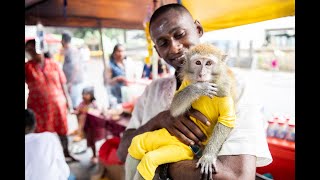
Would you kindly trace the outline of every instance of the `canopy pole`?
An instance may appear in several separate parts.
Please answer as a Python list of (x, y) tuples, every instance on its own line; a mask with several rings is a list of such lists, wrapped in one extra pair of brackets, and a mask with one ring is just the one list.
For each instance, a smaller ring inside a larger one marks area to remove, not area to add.
[(98, 24), (99, 22), (99, 28), (100, 38), (100, 42), (102, 50), (102, 58), (104, 69), (104, 73), (105, 71), (107, 66), (106, 65), (105, 57), (104, 53), (105, 55), (104, 50), (103, 39), (102, 35), (103, 37), (102, 28), (101, 22), (99, 19)]

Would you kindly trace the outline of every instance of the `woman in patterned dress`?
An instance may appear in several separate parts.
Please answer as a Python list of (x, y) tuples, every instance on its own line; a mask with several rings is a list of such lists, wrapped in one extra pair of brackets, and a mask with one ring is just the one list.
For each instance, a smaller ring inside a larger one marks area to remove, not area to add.
[(43, 53), (37, 54), (35, 47), (35, 39), (26, 42), (25, 47), (26, 52), (30, 55), (31, 59), (25, 63), (25, 82), (27, 83), (29, 91), (27, 102), (27, 107), (33, 110), (36, 116), (37, 123), (35, 131), (37, 133), (48, 131), (57, 133), (59, 136), (62, 144), (65, 157), (71, 158), (72, 161), (76, 160), (69, 154), (68, 147), (68, 141), (67, 134), (68, 130), (67, 121), (67, 108), (72, 109), (72, 104), (66, 86), (66, 78), (62, 70), (56, 62), (50, 59), (45, 57)]

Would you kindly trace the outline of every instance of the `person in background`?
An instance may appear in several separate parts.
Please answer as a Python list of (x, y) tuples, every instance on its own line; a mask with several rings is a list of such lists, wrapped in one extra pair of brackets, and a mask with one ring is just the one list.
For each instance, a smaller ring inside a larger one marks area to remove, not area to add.
[(74, 107), (78, 106), (82, 100), (82, 97), (81, 92), (83, 88), (85, 85), (84, 80), (84, 76), (83, 67), (81, 63), (81, 59), (79, 49), (71, 45), (71, 41), (72, 37), (69, 33), (63, 33), (61, 43), (63, 47), (64, 53), (63, 71), (65, 74), (67, 81), (68, 92), (70, 93), (71, 98), (73, 106)]
[(73, 109), (72, 103), (67, 88), (65, 75), (58, 64), (58, 63), (45, 57), (43, 53), (37, 54), (35, 47), (35, 39), (26, 41), (25, 48), (26, 52), (30, 55), (31, 59), (25, 63), (25, 81), (28, 86), (29, 92), (27, 100), (27, 108), (32, 109), (36, 116), (37, 124), (35, 130), (36, 134), (47, 131), (51, 132), (55, 132), (59, 135), (65, 156), (73, 161), (77, 161), (69, 154), (68, 145), (68, 141), (67, 134), (68, 130), (67, 115), (67, 107), (71, 113)]
[[(193, 45), (200, 43), (200, 38), (204, 32), (200, 22), (194, 19), (190, 13), (183, 5), (177, 3), (175, 4), (168, 4), (160, 7), (155, 11), (150, 19), (150, 34), (156, 50), (159, 56), (176, 69), (174, 76), (153, 80), (151, 84), (147, 87), (136, 103), (129, 123), (121, 139), (117, 152), (119, 159), (123, 162), (125, 161), (132, 138), (139, 134), (163, 128), (166, 128), (171, 134), (175, 136), (186, 145), (199, 144), (207, 138), (198, 126), (190, 120), (190, 115), (204, 124), (205, 127), (208, 121), (206, 117), (198, 111), (192, 108), (183, 115), (176, 118), (172, 117), (170, 113), (169, 107), (175, 92), (181, 86), (181, 80), (177, 77), (185, 60), (184, 53)], [(223, 145), (219, 153), (216, 165), (218, 174), (212, 173), (213, 179), (255, 179), (256, 167), (269, 165), (272, 161), (272, 158), (268, 146), (259, 105), (249, 101), (247, 91), (239, 74), (236, 74), (236, 80), (238, 84), (238, 94), (235, 100), (236, 104), (237, 118), (235, 127)], [(205, 175), (201, 177), (200, 168), (196, 168), (197, 159), (193, 159), (162, 165), (158, 170), (161, 179), (186, 179), (190, 180), (203, 179), (209, 179)]]
[(82, 97), (83, 101), (76, 107), (74, 112), (73, 113), (77, 115), (78, 124), (78, 128), (76, 131), (76, 136), (74, 137), (74, 141), (76, 142), (80, 141), (85, 137), (84, 132), (84, 127), (87, 114), (87, 113), (90, 108), (94, 109), (98, 109), (98, 107), (95, 101), (96, 100), (94, 94), (94, 88), (92, 87), (87, 87), (83, 89), (82, 93)]
[(58, 138), (56, 134), (50, 132), (34, 133), (36, 126), (36, 118), (34, 112), (30, 109), (26, 109), (25, 112), (25, 180), (66, 180), (70, 176), (71, 176), (69, 167), (65, 161), (62, 149)]
[[(160, 77), (164, 77), (169, 74), (169, 68), (165, 62), (164, 61), (163, 63), (161, 58), (158, 58), (158, 76)], [(141, 78), (153, 79), (152, 74), (152, 64), (150, 63), (145, 63), (143, 69), (142, 77)]]
[(109, 67), (107, 67), (106, 71), (104, 74), (104, 78), (105, 84), (107, 84), (109, 88), (107, 88), (107, 92), (113, 96), (117, 99), (117, 103), (122, 103), (121, 87), (127, 85), (128, 81), (126, 77), (126, 69), (125, 60), (126, 62), (125, 48), (122, 44), (118, 44), (116, 45), (115, 45), (112, 53), (110, 56)]

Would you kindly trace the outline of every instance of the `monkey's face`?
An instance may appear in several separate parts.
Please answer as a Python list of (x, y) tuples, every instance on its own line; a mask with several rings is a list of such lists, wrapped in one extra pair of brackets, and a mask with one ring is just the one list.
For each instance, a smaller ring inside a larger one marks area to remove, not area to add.
[(198, 82), (211, 81), (212, 79), (212, 75), (216, 73), (219, 68), (217, 66), (218, 62), (218, 58), (214, 56), (206, 57), (201, 56), (197, 54), (195, 54), (195, 55), (191, 57), (189, 62), (186, 63), (190, 65), (189, 66), (190, 72), (193, 72), (188, 76), (192, 76), (188, 78), (193, 82)]

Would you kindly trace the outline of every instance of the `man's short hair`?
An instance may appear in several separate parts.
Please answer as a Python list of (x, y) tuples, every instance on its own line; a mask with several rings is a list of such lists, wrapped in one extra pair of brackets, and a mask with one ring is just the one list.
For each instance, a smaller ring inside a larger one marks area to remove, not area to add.
[(25, 109), (25, 128), (32, 129), (35, 127), (36, 121), (35, 115), (33, 111), (30, 109)]
[(190, 15), (192, 17), (190, 13), (183, 5), (176, 3), (170, 3), (172, 4), (167, 4), (159, 7), (159, 8), (155, 10), (150, 19), (149, 24), (149, 31), (151, 26), (151, 25), (153, 22), (154, 21), (161, 15), (171, 10), (174, 10), (181, 13), (181, 14), (185, 13)]
[(66, 32), (62, 33), (62, 40), (67, 43), (70, 43), (71, 42), (71, 38), (72, 38), (70, 34)]

